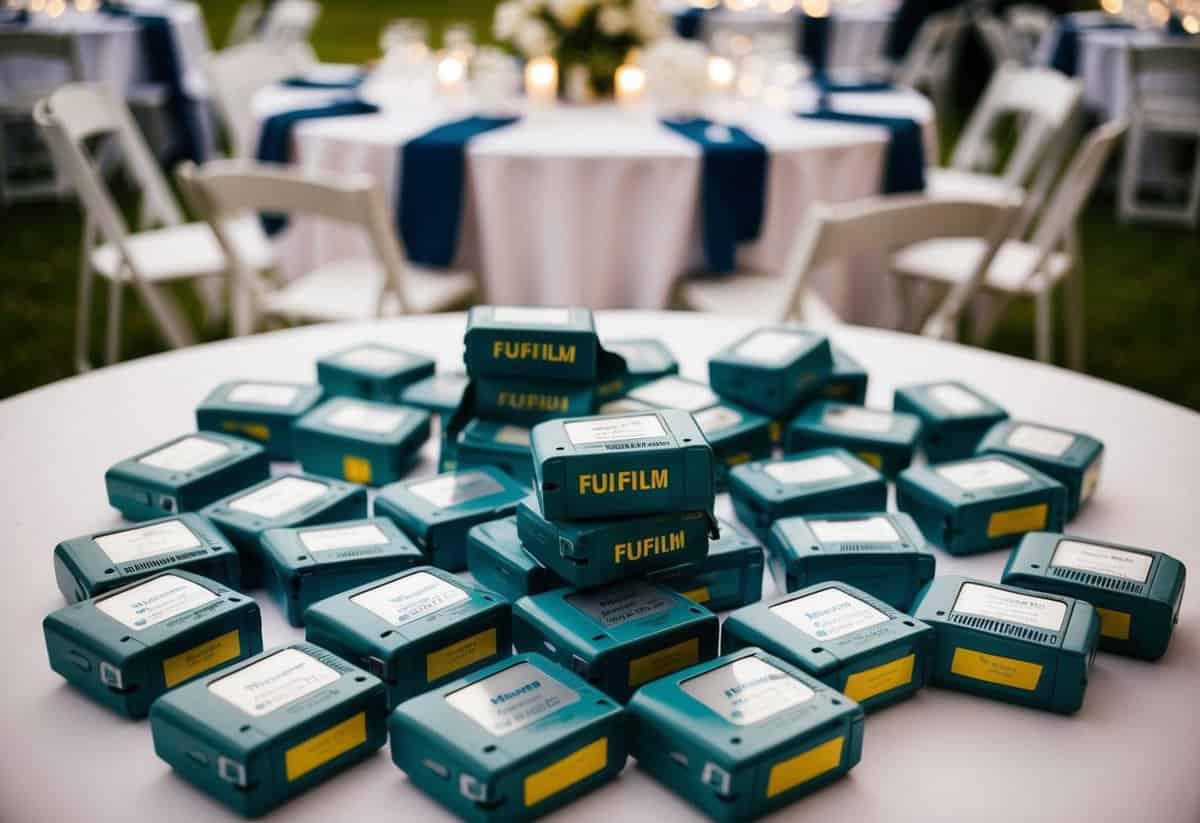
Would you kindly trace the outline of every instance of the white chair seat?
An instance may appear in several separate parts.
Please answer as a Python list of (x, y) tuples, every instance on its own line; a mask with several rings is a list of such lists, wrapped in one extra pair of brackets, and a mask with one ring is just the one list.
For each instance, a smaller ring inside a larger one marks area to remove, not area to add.
[[(333, 321), (356, 320), (375, 316), (378, 297), (385, 284), (383, 269), (373, 260), (365, 258), (338, 261), (318, 268), (294, 280), (263, 298), (263, 308), (267, 313), (304, 321)], [(470, 273), (424, 269), (410, 265), (407, 272), (406, 293), (408, 311), (414, 313), (431, 313), (465, 305), (476, 291), (475, 278)], [(394, 315), (400, 311), (394, 295), (389, 295), (383, 306), (383, 315)]]
[[(726, 276), (701, 276), (686, 280), (681, 288), (681, 297), (688, 308), (697, 311), (716, 313), (727, 313), (734, 309), (740, 314), (763, 319), (778, 318), (784, 299), (782, 278), (754, 272), (741, 272)], [(829, 305), (809, 288), (803, 294), (803, 320), (806, 324), (824, 328), (840, 324), (840, 319)]]
[(1018, 187), (1014, 187), (1003, 179), (994, 175), (940, 167), (926, 169), (926, 194), (931, 197), (944, 200), (955, 199), (977, 200), (987, 202), (994, 202), (1006, 199), (1014, 195), (1021, 196), (1022, 190)]
[[(892, 259), (893, 271), (903, 276), (953, 283), (960, 282), (975, 266), (985, 252), (984, 240), (976, 238), (940, 238), (915, 244), (900, 251)], [(1008, 241), (1001, 246), (988, 269), (985, 287), (997, 291), (1033, 295), (1062, 279), (1070, 269), (1070, 258), (1065, 253), (1055, 253), (1050, 256), (1042, 276), (1030, 280), (1039, 255), (1037, 246), (1017, 241)], [(1042, 279), (1047, 275), (1051, 278), (1048, 284)]]
[[(126, 239), (125, 244), (143, 278), (149, 281), (162, 281), (223, 274), (227, 269), (226, 256), (210, 226), (204, 223), (188, 223), (131, 234)], [(232, 231), (235, 240), (256, 269), (266, 269), (274, 265), (274, 254), (269, 242), (254, 218), (244, 218), (233, 222)], [(121, 274), (122, 260), (120, 252), (114, 244), (105, 244), (93, 250), (90, 260), (96, 272), (110, 280)]]

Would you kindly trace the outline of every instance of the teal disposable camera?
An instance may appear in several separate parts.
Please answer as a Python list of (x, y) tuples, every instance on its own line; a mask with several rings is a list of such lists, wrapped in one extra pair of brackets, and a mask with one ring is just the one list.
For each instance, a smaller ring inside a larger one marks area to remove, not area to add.
[(1005, 421), (993, 426), (979, 443), (977, 455), (1003, 455), (1020, 461), (1057, 480), (1065, 486), (1067, 491), (1067, 519), (1071, 520), (1091, 498), (1099, 482), (1104, 450), (1103, 444), (1098, 440), (1085, 434), (1018, 421)]
[(750, 821), (784, 806), (840, 778), (860, 761), (863, 741), (864, 712), (856, 703), (781, 659), (753, 647), (682, 670), (642, 687), (628, 704), (631, 752), (644, 770), (717, 821)]
[(470, 379), (464, 374), (440, 373), (420, 380), (404, 387), (399, 396), (399, 402), (404, 405), (423, 409), (437, 415), (443, 420), (454, 414), (460, 407)]
[(424, 554), (390, 520), (379, 518), (355, 520), (324, 525), (295, 528), (270, 529), (263, 533), (260, 543), (265, 563), (265, 587), (293, 626), (303, 626), (304, 613), (308, 606), (318, 601), (363, 584), (425, 563)]
[(482, 822), (531, 820), (557, 809), (616, 777), (628, 759), (623, 708), (580, 678), (538, 654), (520, 654), (404, 702), (392, 714), (389, 723), (393, 761), (413, 783), (463, 820)]
[(208, 520), (197, 514), (188, 513), (141, 523), (137, 526), (99, 532), (65, 541), (57, 545), (54, 552), (54, 570), (57, 584), (67, 602), (72, 603), (94, 597), (165, 570), (179, 570), (197, 574), (234, 589), (241, 588), (241, 567), (238, 552)]
[(294, 460), (292, 429), (295, 422), (314, 407), (323, 397), (322, 387), (315, 385), (261, 381), (233, 381), (218, 385), (196, 409), (197, 429), (240, 437), (262, 445), (271, 460)]
[(130, 718), (145, 718), (153, 701), (162, 694), (201, 675), (262, 651), (261, 614), (254, 601), (207, 578), (174, 569), (133, 583), (115, 591), (59, 609), (44, 618), (43, 627), (51, 668), (94, 700)]
[(267, 478), (269, 474), (269, 461), (265, 450), (259, 445), (239, 438), (205, 432), (178, 437), (164, 444), (117, 463), (105, 472), (105, 484), (110, 504), (131, 521), (141, 521), (178, 513), (198, 511), (214, 501)]
[(982, 438), (993, 425), (1008, 418), (1007, 412), (988, 397), (959, 381), (943, 381), (899, 388), (895, 390), (893, 404), (894, 411), (915, 415), (921, 422), (921, 447), (930, 463), (939, 463), (971, 457)]
[(854, 405), (826, 401), (810, 405), (788, 425), (784, 450), (789, 453), (804, 452), (823, 447), (842, 447), (888, 477), (894, 477), (897, 473), (910, 465), (919, 439), (921, 427), (920, 420), (914, 415), (873, 410)]
[(595, 383), (598, 375), (599, 345), (591, 310), (583, 308), (558, 308), (491, 306), (481, 305), (470, 308), (465, 336), (465, 361), (468, 374), (473, 378), (511, 378), (553, 380), (577, 383)]
[(436, 362), (426, 355), (376, 343), (364, 343), (317, 359), (318, 381), (328, 396), (340, 396), (387, 403), (398, 403), (402, 390), (417, 381), (431, 377), (434, 373)]
[(479, 419), (471, 419), (457, 436), (456, 455), (456, 467), (463, 470), (483, 466), (492, 466), (498, 468), (528, 489), (533, 484), (533, 470), (530, 452), (530, 429), (518, 425)]
[(988, 455), (934, 466), (914, 466), (901, 473), (896, 484), (898, 508), (912, 516), (928, 540), (955, 555), (971, 554), (1012, 546), (1028, 531), (1062, 530), (1067, 506), (1065, 487), (1059, 482), (1023, 463), (1001, 455)]
[(771, 417), (785, 417), (824, 378), (833, 370), (833, 360), (829, 340), (825, 335), (797, 327), (779, 326), (758, 329), (717, 352), (709, 361), (709, 380), (714, 390), (722, 396), (744, 407)]
[(450, 571), (466, 569), (466, 534), (475, 524), (514, 515), (517, 504), (529, 491), (496, 467), (481, 466), (471, 469), (443, 473), (431, 478), (398, 482), (381, 489), (374, 499), (374, 516), (390, 518), (424, 552), (432, 565)]
[(709, 542), (708, 553), (703, 560), (670, 567), (647, 575), (650, 581), (667, 586), (715, 612), (739, 608), (761, 599), (764, 565), (764, 549), (758, 541), (727, 520), (719, 520), (720, 537)]
[(306, 472), (345, 480), (349, 482), (377, 486), (397, 481), (417, 462), (419, 450), (431, 435), (430, 413), (419, 409), (346, 397), (336, 397), (321, 404), (298, 421), (294, 428), (295, 456)]
[(669, 588), (636, 578), (589, 590), (560, 589), (518, 599), (512, 606), (514, 646), (521, 652), (538, 651), (576, 673), (618, 701), (625, 702), (642, 685), (670, 673), (717, 656), (719, 621), (713, 613)]
[(674, 375), (667, 375), (645, 383), (628, 391), (624, 398), (658, 409), (674, 409), (694, 413), (717, 404), (721, 399), (707, 384)]
[(592, 385), (552, 381), (525, 380), (514, 378), (480, 378), (475, 381), (475, 398), (474, 411), (478, 416), (487, 420), (504, 422), (527, 428), (539, 422), (557, 417), (589, 416), (594, 410), (596, 391)]
[(566, 581), (553, 572), (525, 549), (519, 537), (516, 515), (473, 526), (467, 537), (467, 566), (475, 580), (487, 588), (498, 593), (511, 602), (522, 596), (536, 594), (567, 585)]
[(774, 446), (770, 430), (771, 421), (765, 417), (725, 402), (692, 414), (694, 419), (713, 449), (715, 479), (718, 491), (725, 490), (728, 472), (732, 467), (772, 456)]
[(1096, 652), (1101, 622), (1094, 608), (1086, 601), (955, 576), (936, 576), (918, 597), (912, 612), (915, 618), (934, 627), (937, 638), (937, 653), (931, 681), (934, 685), (1064, 714), (1075, 713), (1083, 704), (1090, 666)]
[(1092, 603), (1100, 619), (1099, 647), (1103, 650), (1150, 660), (1158, 659), (1166, 652), (1174, 626), (1177, 622), (1186, 578), (1184, 563), (1165, 553), (1056, 533), (1036, 532), (1026, 535), (1009, 559), (1002, 579), (1005, 584), (1079, 599)]
[(655, 339), (628, 339), (624, 340), (606, 341), (602, 344), (605, 350), (621, 357), (625, 364), (624, 370), (597, 385), (596, 392), (597, 398), (602, 400), (616, 397), (636, 387), (665, 376), (679, 373), (679, 365), (674, 355), (664, 343)]
[(794, 665), (860, 704), (868, 712), (905, 700), (928, 682), (934, 659), (935, 641), (933, 628), (854, 587), (837, 581), (819, 584), (746, 607), (729, 614), (722, 627), (722, 654), (756, 646)]

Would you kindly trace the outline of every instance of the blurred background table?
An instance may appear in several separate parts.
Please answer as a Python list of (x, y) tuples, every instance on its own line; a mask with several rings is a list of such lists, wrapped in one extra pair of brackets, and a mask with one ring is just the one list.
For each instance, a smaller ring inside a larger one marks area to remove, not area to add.
[[(367, 324), (308, 327), (190, 348), (97, 371), (0, 402), (0, 446), (11, 474), (0, 507), (6, 547), (0, 554), (0, 576), (11, 583), (0, 606), (5, 631), (6, 689), (0, 704), (0, 737), (21, 747), (0, 761), (0, 803), (7, 819), (23, 823), (236, 820), (232, 814), (173, 775), (153, 754), (148, 724), (117, 717), (70, 688), (48, 668), (39, 621), (62, 603), (52, 571), (52, 549), (62, 539), (117, 526), (121, 519), (105, 502), (103, 472), (121, 458), (194, 428), (194, 407), (219, 381), (240, 378), (313, 381), (316, 357), (363, 341), (378, 341), (436, 356), (440, 370), (460, 368), (464, 316), (446, 314)], [(778, 820), (926, 821), (930, 823), (1060, 823), (1064, 821), (1193, 823), (1200, 818), (1200, 715), (1193, 704), (1200, 675), (1200, 597), (1194, 585), (1186, 592), (1171, 650), (1161, 662), (1150, 664), (1101, 653), (1096, 659), (1084, 708), (1068, 718), (933, 688), (868, 718), (863, 760), (846, 778), (780, 811)], [(962, 378), (1006, 406), (1013, 416), (1092, 433), (1107, 444), (1104, 473), (1096, 496), (1071, 527), (1079, 535), (1165, 550), (1200, 569), (1200, 546), (1195, 539), (1195, 471), (1200, 462), (1200, 415), (1140, 393), (1067, 371), (985, 351), (887, 332), (848, 327), (836, 330), (835, 341), (870, 370), (869, 405), (888, 409), (895, 386), (949, 378)], [(386, 750), (293, 801), (278, 814), (289, 821), (376, 821), (452, 819), (429, 798), (411, 787)], [(658, 336), (677, 354), (683, 375), (704, 380), (708, 356), (757, 325), (747, 318), (611, 311), (596, 318), (602, 338)], [(620, 778), (547, 819), (568, 821), (702, 820), (692, 807), (631, 765)], [(938, 571), (998, 579), (1007, 553), (955, 558), (937, 550)], [(300, 638), (273, 603), (263, 602), (264, 640), (268, 647)], [(434, 472), (436, 441), (431, 441), (414, 475)], [(729, 500), (722, 494), (717, 513), (730, 516)]]
[[(465, 201), (454, 268), (480, 270), (488, 299), (497, 303), (576, 304), (597, 307), (661, 308), (667, 305), (672, 286), (683, 273), (703, 268), (700, 213), (701, 153), (696, 144), (663, 127), (651, 108), (599, 104), (530, 109), (519, 123), (478, 136), (468, 145)], [(879, 194), (889, 131), (880, 126), (808, 120), (794, 115), (816, 106), (817, 90), (805, 85), (780, 109), (730, 102), (727, 107), (705, 112), (715, 121), (740, 126), (765, 145), (770, 156), (764, 218), (758, 240), (739, 248), (738, 264), (777, 272), (782, 266), (807, 207), (814, 202), (843, 202)], [(402, 144), (439, 124), (475, 113), (442, 99), (393, 99), (387, 88), (363, 87), (363, 97), (383, 106), (380, 114), (304, 121), (293, 130), (293, 160), (306, 169), (343, 173), (368, 172), (384, 184), (387, 201), (394, 205), (399, 182), (398, 158)], [(276, 243), (284, 273), (310, 268), (328, 260), (362, 254), (364, 240), (340, 226), (298, 219)], [(833, 109), (914, 119), (923, 126), (926, 159), (938, 157), (932, 105), (917, 92), (896, 90), (830, 95)], [(844, 318), (874, 323), (878, 309), (877, 274), (884, 261), (862, 262), (860, 275), (833, 273), (818, 279), (818, 287)], [(257, 93), (253, 107), (260, 118), (297, 106), (305, 92), (315, 106), (337, 93), (272, 87)]]

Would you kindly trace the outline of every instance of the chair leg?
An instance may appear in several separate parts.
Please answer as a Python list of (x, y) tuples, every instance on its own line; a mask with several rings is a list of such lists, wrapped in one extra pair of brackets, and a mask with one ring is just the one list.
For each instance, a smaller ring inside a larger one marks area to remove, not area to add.
[(1119, 198), (1119, 215), (1122, 222), (1129, 222), (1137, 208), (1138, 173), (1141, 160), (1141, 145), (1144, 138), (1144, 132), (1140, 120), (1135, 120), (1126, 138), (1121, 171)]
[(205, 277), (193, 281), (194, 289), (201, 301), (203, 308), (203, 321), (206, 328), (214, 329), (226, 319), (225, 285), (228, 279), (224, 277)]
[(1200, 222), (1200, 130), (1193, 135), (1196, 140), (1196, 151), (1193, 164), (1190, 190), (1188, 203), (1187, 220), (1190, 227), (1195, 229)]
[(1067, 364), (1073, 370), (1081, 372), (1086, 371), (1086, 311), (1085, 307), (1083, 271), (1080, 263), (1077, 261), (1066, 277), (1065, 290), (1065, 316), (1067, 327)]
[(196, 339), (186, 318), (175, 299), (162, 288), (134, 280), (134, 285), (143, 303), (149, 311), (166, 343), (173, 348), (187, 347), (195, 343)]
[(1053, 354), (1053, 320), (1052, 287), (1048, 286), (1039, 291), (1035, 298), (1035, 355), (1037, 360), (1046, 363), (1052, 362)]
[(79, 374), (93, 369), (88, 354), (90, 344), (95, 274), (91, 267), (86, 245), (81, 255), (79, 278), (79, 289), (77, 299), (75, 353), (75, 368)]
[(6, 132), (6, 123), (3, 117), (0, 117), (0, 207), (6, 206), (6, 191), (8, 180)]
[(120, 342), (125, 284), (125, 278), (122, 273), (109, 281), (107, 322), (105, 349), (106, 365), (113, 365), (119, 360), (120, 352)]

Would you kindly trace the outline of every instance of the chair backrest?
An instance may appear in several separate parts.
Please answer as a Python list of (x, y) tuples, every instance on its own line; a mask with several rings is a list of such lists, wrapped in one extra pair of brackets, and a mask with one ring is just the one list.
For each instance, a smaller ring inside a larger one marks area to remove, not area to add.
[[(29, 112), (33, 103), (63, 83), (77, 83), (84, 77), (79, 47), (79, 38), (69, 32), (26, 30), (0, 30), (0, 110), (18, 108)], [(48, 73), (42, 70), (45, 64), (57, 65), (61, 71)], [(14, 66), (15, 61), (23, 61)]]
[(1019, 47), (1021, 63), (1032, 66), (1041, 43), (1054, 26), (1054, 17), (1047, 9), (1033, 4), (1019, 3), (1005, 9), (1005, 18), (1008, 23), (1014, 44)]
[(922, 195), (897, 195), (839, 204), (816, 204), (807, 210), (804, 222), (783, 269), (786, 299), (781, 303), (781, 320), (802, 314), (806, 282), (811, 273), (828, 264), (862, 255), (867, 252), (891, 252), (924, 240), (943, 237), (988, 237), (988, 252), (968, 281), (977, 284), (994, 254), (1009, 231), (1022, 203), (1016, 196), (998, 202), (935, 200)]
[(258, 26), (255, 37), (268, 43), (285, 44), (308, 41), (322, 10), (321, 4), (312, 0), (278, 0), (268, 7), (261, 22)]
[(1014, 42), (1013, 34), (1006, 22), (990, 13), (979, 13), (974, 16), (972, 22), (982, 41), (993, 66), (997, 67), (1008, 62), (1025, 63), (1021, 52)]
[(262, 3), (257, 0), (245, 0), (238, 7), (226, 38), (225, 47), (229, 48), (250, 40), (254, 37), (255, 29), (262, 18), (263, 12)]
[(118, 100), (104, 86), (72, 83), (37, 103), (34, 110), (35, 122), (49, 145), (55, 162), (73, 182), (81, 197), (89, 224), (97, 226), (105, 240), (117, 246), (135, 277), (140, 275), (124, 248), (128, 230), (120, 210), (88, 154), (87, 141), (98, 138), (114, 140), (119, 148), (129, 177), (139, 189), (142, 196), (142, 224), (180, 225), (185, 219), (163, 175), (124, 101)]
[(253, 157), (255, 150), (254, 139), (256, 128), (252, 107), (253, 96), (260, 89), (284, 78), (296, 71), (296, 58), (291, 49), (254, 41), (249, 42), (206, 55), (203, 66), (215, 103), (230, 140), (233, 155), (239, 157)]
[(240, 255), (238, 246), (228, 231), (228, 223), (252, 213), (316, 216), (358, 226), (364, 229), (385, 274), (385, 288), (380, 291), (377, 314), (381, 311), (388, 293), (396, 295), (402, 312), (407, 308), (405, 258), (390, 220), (382, 191), (373, 177), (364, 174), (336, 175), (242, 160), (216, 160), (198, 168), (190, 164), (181, 165), (177, 173), (181, 183), (202, 206), (225, 250), (239, 273), (253, 284), (256, 279), (252, 268)]
[(1029, 180), (1055, 140), (1059, 138), (1079, 104), (1082, 90), (1078, 82), (1053, 69), (1041, 67), (1028, 68), (1012, 63), (1005, 63), (994, 71), (982, 98), (973, 111), (951, 158), (951, 167), (962, 170), (979, 171), (993, 161), (994, 153), (990, 136), (1001, 117), (1017, 115), (1020, 127), (1016, 144), (1003, 171), (1003, 178), (1013, 186), (1022, 186)]
[(1200, 43), (1164, 44), (1135, 45), (1130, 47), (1128, 63), (1128, 82), (1132, 112), (1135, 117), (1144, 110), (1167, 111), (1180, 108), (1185, 101), (1194, 109), (1200, 105)]
[(895, 73), (895, 81), (900, 85), (915, 87), (931, 76), (949, 70), (955, 58), (965, 31), (966, 16), (963, 9), (954, 9), (929, 16), (921, 25), (917, 34)]
[(1039, 249), (1039, 257), (1036, 269), (1040, 269), (1047, 258), (1061, 246), (1074, 225), (1107, 162), (1127, 130), (1129, 120), (1117, 119), (1106, 123), (1094, 129), (1084, 138), (1041, 213), (1041, 217), (1029, 241)]

